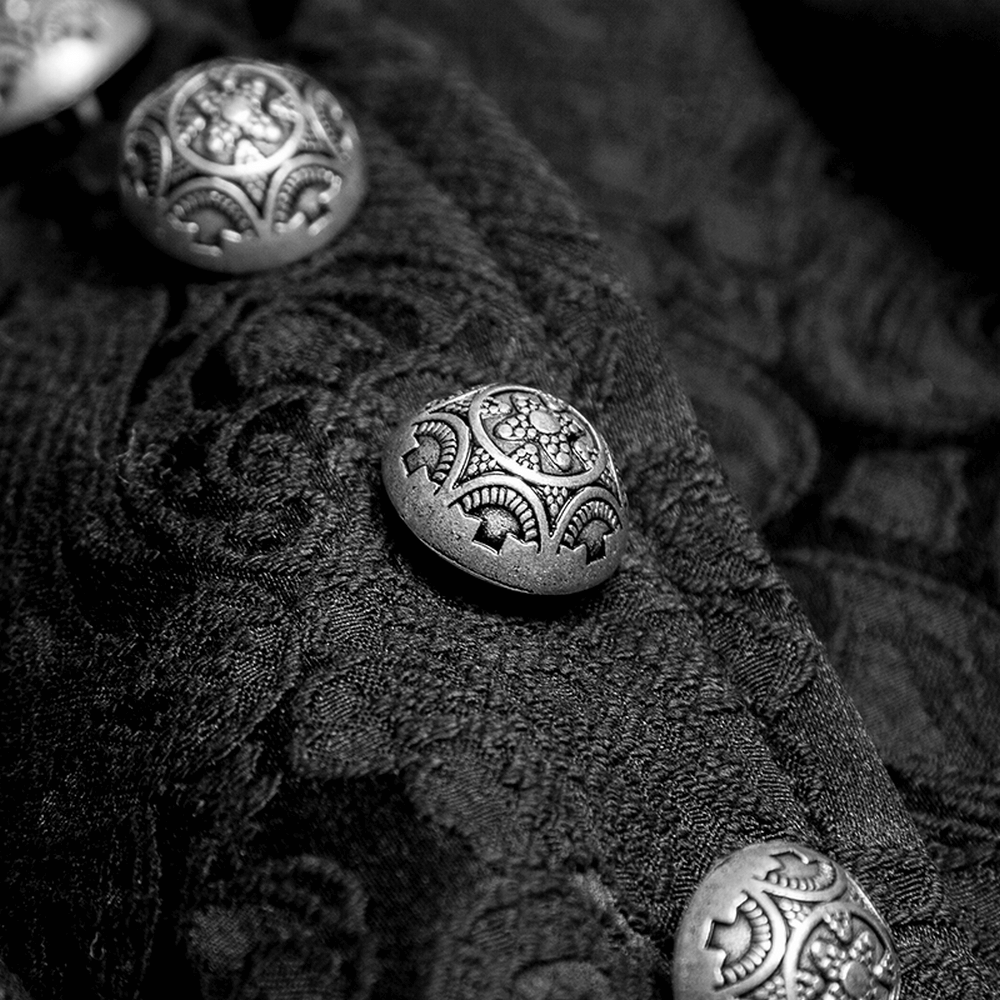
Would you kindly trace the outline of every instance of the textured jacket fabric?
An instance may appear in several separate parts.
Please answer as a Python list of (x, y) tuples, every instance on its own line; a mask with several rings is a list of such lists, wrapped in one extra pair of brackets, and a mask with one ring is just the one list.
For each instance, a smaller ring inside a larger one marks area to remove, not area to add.
[[(108, 88), (109, 125), (76, 142), (15, 136), (0, 188), (0, 558), (2, 565), (0, 990), (13, 997), (401, 997), (650, 998), (668, 995), (672, 941), (686, 900), (717, 857), (753, 841), (786, 836), (830, 853), (859, 879), (896, 935), (907, 998), (994, 997), (998, 971), (996, 730), (983, 729), (996, 707), (997, 596), (971, 594), (941, 556), (937, 577), (908, 560), (906, 525), (877, 557), (836, 547), (841, 535), (798, 537), (782, 514), (806, 511), (819, 460), (808, 428), (796, 475), (777, 467), (771, 487), (737, 500), (738, 459), (724, 471), (676, 373), (679, 367), (707, 427), (726, 389), (781, 421), (802, 409), (777, 390), (762, 398), (753, 330), (740, 349), (690, 319), (712, 315), (705, 298), (770, 287), (750, 263), (707, 256), (704, 229), (660, 218), (664, 289), (644, 307), (579, 200), (498, 106), (454, 66), (463, 33), (385, 18), (386, 4), (314, 3), (281, 17), (225, 5), (153, 5), (160, 27), (151, 47)], [(367, 149), (371, 192), (355, 222), (334, 246), (280, 271), (222, 280), (182, 269), (141, 245), (118, 212), (108, 154), (127, 107), (176, 68), (224, 52), (292, 60), (332, 88), (352, 111)], [(593, 593), (542, 602), (497, 592), (433, 561), (391, 513), (379, 481), (380, 446), (397, 421), (422, 403), (486, 381), (527, 382), (572, 402), (608, 436), (630, 500), (631, 544), (620, 573)], [(876, 393), (861, 424), (884, 430), (846, 459), (826, 509), (860, 533), (893, 532), (897, 485), (984, 459), (997, 405), (989, 371), (949, 359), (922, 409)], [(858, 248), (835, 241), (798, 269), (797, 347), (784, 354), (788, 379), (849, 410), (858, 384), (829, 371), (864, 336), (863, 281), (845, 282)], [(960, 381), (971, 401), (950, 426), (932, 405)], [(895, 447), (883, 428), (927, 429), (918, 449)], [(842, 224), (874, 256), (893, 236)], [(840, 294), (863, 313), (844, 330), (828, 298)], [(745, 216), (714, 214), (724, 233), (747, 234)], [(812, 205), (820, 235), (838, 208)], [(941, 520), (927, 529), (927, 551), (947, 536)], [(713, 170), (721, 151), (700, 153)]]

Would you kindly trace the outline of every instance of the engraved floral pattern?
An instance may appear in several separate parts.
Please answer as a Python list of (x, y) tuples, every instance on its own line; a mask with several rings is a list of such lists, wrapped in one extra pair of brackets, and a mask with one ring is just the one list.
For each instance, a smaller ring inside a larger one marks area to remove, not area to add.
[(178, 141), (206, 158), (225, 165), (252, 163), (273, 154), (290, 135), (299, 114), (292, 97), (287, 93), (270, 95), (267, 80), (261, 76), (240, 77), (233, 71), (218, 77), (210, 77), (205, 86), (192, 95), (179, 112), (178, 118), (179, 132)]
[(895, 981), (895, 965), (891, 951), (878, 957), (875, 936), (870, 929), (856, 924), (847, 912), (825, 916), (820, 934), (809, 945), (808, 958), (816, 971), (799, 970), (799, 996), (804, 1000), (883, 1000), (891, 995)]
[(491, 400), (489, 409), (484, 408), (484, 417), (490, 412), (499, 416), (488, 428), (493, 441), (520, 465), (538, 472), (573, 475), (592, 468), (599, 451), (589, 431), (567, 407), (539, 393), (516, 391), (505, 397)]

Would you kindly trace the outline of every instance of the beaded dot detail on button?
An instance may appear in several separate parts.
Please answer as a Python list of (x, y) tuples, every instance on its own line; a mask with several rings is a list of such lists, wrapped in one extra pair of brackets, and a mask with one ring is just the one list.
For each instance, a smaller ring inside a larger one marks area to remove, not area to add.
[(447, 399), (431, 402), (409, 418), (389, 437), (383, 455), (382, 469), (387, 495), (406, 524), (427, 547), (468, 573), (508, 589), (535, 594), (569, 594), (604, 582), (620, 564), (626, 539), (625, 499), (607, 444), (586, 418), (570, 405), (542, 391), (521, 385), (489, 384)]
[(296, 68), (247, 59), (224, 58), (184, 70), (140, 102), (127, 121), (122, 138), (120, 189), (125, 212), (147, 238), (162, 250), (187, 263), (218, 272), (243, 273), (280, 266), (309, 255), (338, 236), (356, 212), (367, 190), (366, 170), (358, 131), (336, 98), (324, 86)]
[(92, 92), (137, 53), (152, 32), (152, 20), (137, 4), (127, 0), (0, 0), (0, 135), (8, 134), (78, 105), (81, 119), (101, 118)]
[(770, 841), (743, 849), (726, 858), (709, 873), (696, 890), (683, 915), (675, 947), (673, 978), (675, 1000), (871, 1000), (898, 1000), (900, 988), (898, 962), (889, 931), (866, 894), (844, 868), (810, 848), (784, 841)]

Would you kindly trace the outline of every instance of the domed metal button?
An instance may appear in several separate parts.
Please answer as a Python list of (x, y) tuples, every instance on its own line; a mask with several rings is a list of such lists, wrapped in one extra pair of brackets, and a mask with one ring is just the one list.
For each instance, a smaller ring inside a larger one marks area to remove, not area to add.
[(319, 83), (297, 69), (253, 60), (226, 58), (186, 69), (143, 100), (132, 113), (124, 129), (120, 185), (125, 212), (154, 244), (182, 261), (219, 272), (240, 273), (280, 266), (314, 252), (337, 236), (353, 216), (366, 192), (366, 173), (357, 129), (336, 98)]
[(570, 405), (542, 391), (519, 385), (489, 384), (451, 398), (432, 402), (404, 422), (390, 437), (384, 451), (382, 470), (387, 493), (405, 523), (428, 548), (473, 575), (509, 589), (536, 594), (569, 594), (597, 585), (610, 576), (620, 563), (626, 539), (625, 500), (607, 444), (587, 419)]
[(137, 5), (127, 0), (6, 0), (0, 7), (0, 135), (15, 131), (85, 101), (101, 83), (114, 74), (144, 43), (151, 33), (151, 18)]
[(783, 841), (773, 841), (751, 846), (728, 857), (709, 873), (695, 892), (683, 916), (676, 942), (673, 981), (676, 1000), (724, 1000), (737, 997), (755, 1000), (897, 1000), (900, 984), (897, 958), (888, 929), (859, 885), (841, 866), (810, 848)]

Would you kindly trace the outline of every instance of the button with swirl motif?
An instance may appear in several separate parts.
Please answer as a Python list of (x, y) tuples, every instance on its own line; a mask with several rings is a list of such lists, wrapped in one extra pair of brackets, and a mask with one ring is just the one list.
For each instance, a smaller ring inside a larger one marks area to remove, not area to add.
[(162, 250), (189, 264), (220, 272), (241, 273), (276, 267), (308, 255), (333, 240), (351, 220), (366, 193), (367, 181), (361, 144), (354, 124), (332, 92), (296, 68), (248, 59), (223, 58), (186, 69), (141, 101), (128, 119), (122, 137), (120, 188), (124, 210), (143, 234)]
[(101, 116), (92, 92), (137, 53), (152, 31), (151, 17), (132, 0), (5, 0), (0, 5), (0, 135), (13, 132), (77, 105), (84, 120)]
[(898, 961), (889, 931), (864, 891), (843, 867), (810, 848), (784, 841), (769, 841), (740, 850), (719, 863), (700, 884), (684, 912), (675, 945), (673, 977), (675, 1000), (834, 1000), (897, 1000), (900, 990)]
[(626, 539), (625, 499), (606, 441), (583, 415), (566, 403), (542, 391), (521, 385), (489, 384), (424, 406), (392, 433), (383, 452), (382, 473), (388, 496), (405, 523), (428, 548), (468, 573), (508, 589), (534, 594), (567, 594), (587, 589), (609, 578), (621, 561)]

